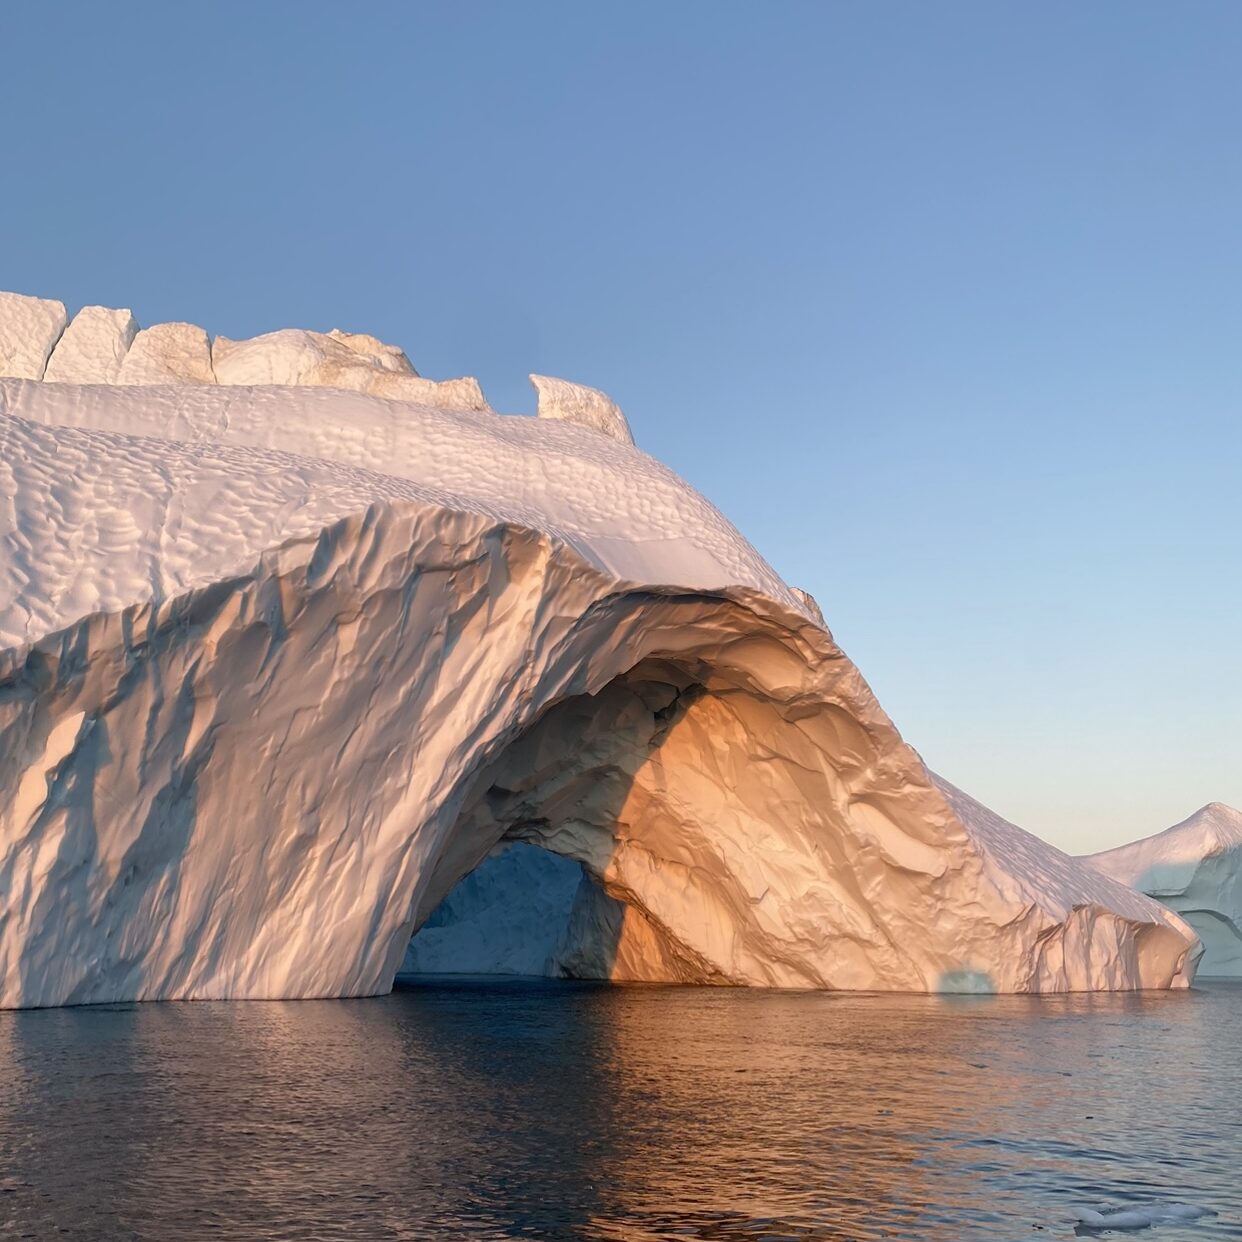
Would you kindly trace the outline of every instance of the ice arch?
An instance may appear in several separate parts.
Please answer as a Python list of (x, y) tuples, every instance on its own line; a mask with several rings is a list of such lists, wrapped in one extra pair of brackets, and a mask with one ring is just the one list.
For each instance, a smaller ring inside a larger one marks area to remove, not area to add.
[[(795, 675), (805, 664), (748, 616), (725, 642), (729, 609), (716, 602), (670, 604), (669, 633), (693, 634), (696, 611), (705, 610), (703, 636), (675, 657), (648, 658), (591, 694), (571, 696), (549, 709), (475, 778), (454, 827), (451, 847), (429, 874), (423, 908), (435, 909), (459, 878), (502, 839), (528, 842), (577, 861), (604, 894), (623, 904), (620, 925), (605, 900), (574, 910), (573, 974), (594, 977), (806, 987), (933, 987), (951, 965), (918, 930), (936, 920), (937, 894), (946, 882), (979, 883), (963, 859), (964, 837), (929, 826), (919, 810), (871, 784), (881, 745), (840, 705), (823, 705)], [(979, 961), (994, 930), (980, 931)], [(958, 941), (971, 933), (965, 927), (952, 930)]]
[(573, 423), (456, 411), (330, 389), (158, 384), (136, 388), (0, 380), (0, 809), (0, 1005), (164, 998), (338, 996), (387, 991), (413, 930), (501, 838), (533, 839), (580, 861), (636, 914), (618, 938), (640, 976), (743, 984), (924, 990), (964, 986), (1024, 991), (1184, 985), (1193, 964), (1193, 934), (1174, 914), (1019, 831), (926, 771), (806, 601), (788, 588), (713, 507), (664, 467), (630, 446)]
[[(389, 988), (411, 932), (503, 836), (524, 836), (577, 859), (642, 917), (628, 934), (653, 979), (822, 987), (934, 989), (961, 972), (982, 973), (997, 990), (1171, 983), (1188, 950), (1184, 935), (1135, 894), (1118, 888), (1115, 909), (1087, 901), (1074, 910), (1031, 906), (1057, 882), (1055, 859), (1003, 830), (999, 841), (973, 831), (921, 769), (824, 631), (767, 599), (617, 589), (566, 550), (535, 534), (443, 510), (396, 506), (360, 516), (262, 560), (254, 574), (193, 591), (168, 605), (95, 616), (35, 644), (4, 671), (4, 788), (18, 790), (9, 814), (24, 847), (6, 855), (8, 891), (28, 895), (3, 928), (8, 1003), (65, 1003), (133, 996), (293, 996), (379, 993)], [(1017, 872), (995, 846), (1019, 846)]]

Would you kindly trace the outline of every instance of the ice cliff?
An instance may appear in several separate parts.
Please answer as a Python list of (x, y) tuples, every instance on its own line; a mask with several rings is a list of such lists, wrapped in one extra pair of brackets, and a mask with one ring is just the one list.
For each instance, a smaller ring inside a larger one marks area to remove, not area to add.
[(1147, 894), (1179, 913), (1197, 932), (1205, 949), (1198, 969), (1205, 975), (1242, 976), (1242, 812), (1218, 802), (1206, 805), (1185, 820), (1159, 834), (1083, 859), (1099, 870)]
[(925, 769), (822, 623), (813, 600), (785, 585), (719, 512), (669, 470), (633, 446), (621, 411), (595, 390), (540, 384), (540, 418), (495, 415), (474, 397), (477, 384), (422, 380), (398, 349), (349, 333), (297, 333), (223, 344), (188, 324), (137, 329), (128, 313), (95, 308), (67, 322), (63, 305), (8, 295), (0, 305), (0, 383), (0, 1006), (164, 998), (350, 996), (387, 991), (412, 936), (451, 890), (505, 840), (537, 845), (578, 863), (592, 883), (573, 911), (575, 971), (630, 978), (817, 988), (1034, 991), (1184, 986), (1193, 968), (1195, 937), (1174, 913), (1008, 824)]

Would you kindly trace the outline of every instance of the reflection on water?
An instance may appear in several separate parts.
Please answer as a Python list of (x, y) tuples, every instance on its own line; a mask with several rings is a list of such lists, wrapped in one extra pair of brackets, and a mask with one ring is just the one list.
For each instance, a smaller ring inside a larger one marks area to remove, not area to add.
[(1151, 1231), (1152, 1242), (1237, 1237), (1242, 1226), (1242, 988), (1224, 986), (1189, 994), (1034, 999), (890, 997), (488, 981), (417, 987), (383, 999), (341, 1002), (140, 1005), (0, 1014), (0, 1230), (4, 1237), (143, 1239), (554, 1239), (918, 1239), (922, 1242), (1073, 1237), (1072, 1207), (1175, 1197), (1217, 1209), (1218, 1218)]

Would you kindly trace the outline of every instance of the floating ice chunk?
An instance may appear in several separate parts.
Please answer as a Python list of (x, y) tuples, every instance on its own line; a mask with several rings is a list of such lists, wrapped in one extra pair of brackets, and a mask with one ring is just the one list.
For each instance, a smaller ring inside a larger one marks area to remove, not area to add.
[(173, 322), (154, 325), (137, 333), (119, 371), (118, 383), (122, 385), (143, 385), (180, 383), (215, 384), (207, 333), (202, 328), (186, 323)]
[(114, 384), (118, 382), (122, 364), (138, 331), (138, 326), (130, 310), (88, 306), (81, 309), (69, 324), (55, 347), (49, 360), (43, 378), (50, 382)]
[(1196, 1206), (1178, 1203), (1135, 1205), (1120, 1209), (1107, 1209), (1100, 1211), (1084, 1208), (1074, 1210), (1080, 1232), (1084, 1230), (1091, 1232), (1106, 1230), (1139, 1230), (1158, 1225), (1191, 1220), (1217, 1215), (1214, 1210)]
[(0, 376), (38, 380), (43, 378), (48, 358), (65, 328), (67, 316), (64, 304), (59, 301), (48, 300), (7, 292), (0, 292)]
[(622, 410), (604, 393), (596, 389), (561, 379), (533, 374), (529, 377), (538, 394), (537, 417), (572, 422), (589, 427), (625, 444), (633, 444), (634, 440), (627, 420)]

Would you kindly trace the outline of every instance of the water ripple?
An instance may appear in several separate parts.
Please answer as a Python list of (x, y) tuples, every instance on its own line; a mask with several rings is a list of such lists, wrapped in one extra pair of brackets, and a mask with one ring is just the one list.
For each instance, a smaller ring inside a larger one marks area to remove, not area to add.
[(0, 1014), (0, 1234), (12, 1238), (314, 1240), (359, 1239), (839, 1240), (906, 1239), (933, 1242), (1074, 1237), (1074, 1209), (1181, 1200), (1214, 1209), (1219, 1216), (1152, 1229), (1153, 1242), (1242, 1237), (1242, 1113), (1235, 1107), (1242, 1081), (1242, 988), (1112, 997), (949, 999), (581, 985), (464, 983), (414, 988), (372, 1001), (114, 1006)]

